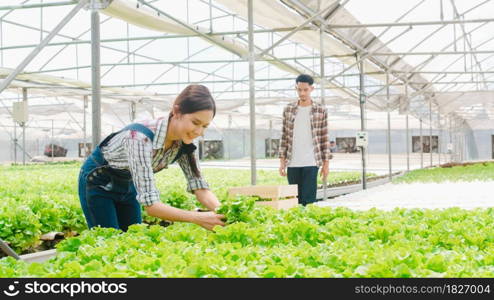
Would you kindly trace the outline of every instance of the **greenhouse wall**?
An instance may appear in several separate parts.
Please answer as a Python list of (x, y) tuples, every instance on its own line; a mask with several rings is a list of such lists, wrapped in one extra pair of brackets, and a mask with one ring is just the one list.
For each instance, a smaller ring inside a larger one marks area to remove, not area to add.
[[(224, 149), (224, 159), (236, 159), (250, 156), (250, 130), (244, 129), (225, 129), (223, 130), (211, 129), (206, 132), (203, 140), (222, 140)], [(262, 129), (260, 130), (256, 130), (256, 158), (265, 158), (266, 150), (266, 140), (271, 136), (272, 139), (279, 139), (281, 134), (279, 131), (273, 130), (271, 131)]]
[(472, 133), (469, 140), (472, 144), (476, 145), (476, 153), (478, 158), (475, 158), (475, 153), (469, 153), (470, 155), (467, 159), (477, 159), (484, 160), (493, 159), (493, 148), (492, 137), (494, 134), (494, 130), (477, 130)]
[[(224, 156), (223, 159), (236, 159), (250, 157), (250, 131), (247, 129), (227, 129), (219, 130), (211, 127), (206, 133), (204, 137), (204, 141), (219, 140), (223, 141)], [(493, 152), (492, 137), (494, 134), (494, 130), (478, 130), (474, 131), (465, 131), (465, 143), (464, 147), (465, 151), (465, 160), (487, 160), (492, 159)], [(368, 150), (369, 154), (386, 154), (387, 134), (386, 130), (369, 130), (369, 143)], [(272, 130), (260, 129), (256, 131), (256, 158), (266, 158), (266, 140), (270, 137), (273, 139), (279, 139), (282, 133), (278, 130)], [(5, 131), (0, 133), (0, 142), (3, 146), (0, 149), (0, 162), (14, 161), (13, 143), (11, 138)], [(405, 145), (406, 134), (405, 130), (391, 130), (391, 136), (392, 140), (391, 147), (393, 154), (406, 154), (406, 143)], [(29, 154), (33, 156), (42, 156), (44, 148), (47, 144), (51, 143), (52, 139), (32, 139), (26, 138), (26, 148)], [(83, 141), (80, 139), (65, 139), (55, 138), (55, 144), (59, 145), (67, 149), (67, 157), (77, 157), (79, 153), (78, 144)], [(450, 140), (448, 131), (441, 131), (433, 130), (431, 135), (435, 136), (439, 134), (439, 141), (441, 153), (447, 153), (447, 145)], [(355, 137), (357, 130), (334, 130), (330, 132), (330, 140), (335, 140), (336, 138)], [(409, 130), (410, 146), (410, 151), (412, 154), (412, 147), (411, 142), (412, 136), (419, 136), (420, 131), (416, 129)], [(22, 152), (20, 148), (17, 149), (17, 162), (22, 162)], [(429, 129), (423, 128), (423, 136), (429, 136)], [(22, 145), (22, 136), (18, 135), (19, 145)], [(88, 142), (92, 138), (88, 135)], [(455, 137), (453, 133), (452, 137), (454, 142)], [(29, 162), (29, 157), (25, 159)]]

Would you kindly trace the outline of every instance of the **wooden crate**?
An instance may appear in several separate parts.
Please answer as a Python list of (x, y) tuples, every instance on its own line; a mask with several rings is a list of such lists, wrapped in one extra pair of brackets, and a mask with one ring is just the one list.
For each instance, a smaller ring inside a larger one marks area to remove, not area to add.
[(259, 186), (251, 186), (230, 188), (228, 192), (231, 196), (237, 195), (256, 196), (267, 199), (271, 199), (271, 201), (256, 201), (256, 204), (261, 205), (265, 205), (273, 207), (277, 209), (287, 209), (298, 205), (298, 190), (297, 185), (263, 185)]

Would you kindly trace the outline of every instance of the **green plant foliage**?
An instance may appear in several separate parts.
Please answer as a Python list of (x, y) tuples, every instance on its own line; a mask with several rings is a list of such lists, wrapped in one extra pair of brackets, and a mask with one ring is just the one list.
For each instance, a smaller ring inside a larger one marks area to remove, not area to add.
[(39, 239), (41, 235), (41, 225), (37, 217), (29, 207), (18, 204), (13, 200), (2, 199), (6, 202), (10, 202), (11, 206), (4, 206), (0, 208), (0, 238), (10, 244), (11, 248), (15, 251), (19, 251), (33, 247), (39, 244)]
[(219, 214), (223, 214), (226, 218), (226, 223), (229, 224), (237, 222), (248, 222), (250, 219), (250, 214), (254, 207), (256, 197), (243, 196), (239, 195), (234, 198), (228, 198), (223, 201), (220, 207), (217, 208), (216, 212)]
[(312, 205), (279, 211), (263, 206), (250, 207), (252, 200), (246, 204), (237, 203), (238, 199), (233, 199), (222, 206), (232, 211), (239, 207), (248, 206), (241, 213), (245, 218), (224, 227), (216, 226), (214, 233), (192, 223), (176, 223), (167, 227), (143, 225), (133, 225), (124, 233), (118, 230), (105, 228), (95, 228), (58, 244), (56, 257), (46, 262), (29, 264), (9, 258), (0, 259), (0, 277), (262, 277), (267, 278), (290, 277), (494, 277), (494, 209), (465, 210), (457, 208), (440, 210), (406, 209), (357, 211), (341, 208), (320, 207)]
[[(0, 166), (0, 182), (10, 182), (0, 186), (0, 221), (7, 225), (0, 227), (0, 237), (8, 242), (20, 253), (29, 252), (38, 245), (40, 235), (49, 232), (64, 232), (69, 236), (87, 229), (86, 223), (78, 198), (77, 182), (81, 163), (72, 162), (21, 166), (23, 165), (7, 166)], [(186, 181), (180, 169), (172, 167), (156, 174), (156, 184), (161, 193), (161, 201), (167, 204), (182, 209), (191, 210), (202, 207), (193, 195), (186, 191)], [(213, 191), (222, 201), (227, 198), (227, 191), (229, 187), (250, 185), (250, 170), (203, 169), (203, 174)], [(258, 175), (258, 184), (286, 184), (286, 178), (280, 177), (276, 171), (259, 170)], [(359, 173), (331, 173), (329, 180), (336, 183), (359, 178)], [(143, 221), (149, 224), (161, 224), (161, 220), (147, 215), (143, 210)], [(25, 220), (29, 220), (24, 234), (21, 234), (24, 224)]]
[(479, 163), (462, 166), (456, 166), (445, 168), (437, 167), (429, 169), (421, 169), (412, 171), (392, 182), (396, 183), (431, 182), (437, 182), (435, 183), (451, 181), (455, 182), (458, 181), (490, 181), (494, 180), (494, 162), (483, 163)]

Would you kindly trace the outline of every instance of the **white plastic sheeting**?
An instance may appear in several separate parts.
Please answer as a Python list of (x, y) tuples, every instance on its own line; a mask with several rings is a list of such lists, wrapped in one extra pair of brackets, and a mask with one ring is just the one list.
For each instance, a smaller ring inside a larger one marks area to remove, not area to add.
[[(388, 33), (385, 38), (376, 38), (380, 35), (366, 28), (331, 28), (335, 24), (357, 25), (362, 23), (346, 6), (339, 8), (326, 20), (330, 26), (326, 28), (323, 42), (325, 55), (340, 57), (325, 60), (330, 67), (337, 59), (345, 67), (355, 63), (355, 57), (342, 55), (353, 55), (358, 48), (365, 53), (379, 52), (391, 54), (386, 56), (370, 55), (364, 62), (364, 71), (368, 73), (366, 83), (385, 82), (385, 75), (376, 73), (391, 67), (391, 80), (404, 73), (414, 71), (420, 64), (412, 64), (401, 55), (393, 55), (388, 43), (392, 37)], [(203, 41), (214, 44), (245, 59), (247, 55), (247, 45), (241, 35), (208, 35), (209, 28), (185, 22), (184, 16), (168, 17), (134, 0), (112, 0), (102, 13), (140, 27), (163, 33), (180, 34), (191, 34), (199, 32)], [(74, 106), (69, 106), (70, 116), (64, 115), (69, 119), (82, 121), (82, 101), (84, 96), (90, 95), (90, 83), (86, 80), (75, 80), (68, 77), (25, 72), (20, 74), (2, 97), (15, 97), (23, 87), (28, 88), (29, 97), (37, 95), (48, 96), (50, 104), (33, 108), (30, 112), (48, 117), (59, 117), (65, 108), (55, 97), (62, 101), (72, 101)], [(440, 113), (464, 117), (472, 128), (490, 126), (486, 120), (493, 118), (493, 91), (482, 85), (485, 90), (469, 90), (461, 92), (442, 91), (433, 85), (426, 87), (431, 78), (412, 72), (409, 92), (411, 96), (425, 86), (423, 95), (438, 105)], [(158, 116), (167, 112), (175, 96), (158, 93), (146, 88), (138, 89), (108, 87), (102, 86), (103, 115), (102, 122), (108, 127), (118, 127), (129, 120), (131, 103), (137, 103), (138, 117)], [(257, 28), (272, 29), (298, 26), (319, 9), (317, 0), (254, 1), (254, 18)], [(338, 76), (326, 86), (333, 94), (324, 98), (333, 118), (333, 128), (358, 128), (357, 88), (343, 88), (344, 84)], [(385, 109), (397, 110), (400, 105), (406, 102), (403, 86), (392, 86), (389, 100), (385, 95), (385, 91), (368, 99), (367, 109), (376, 111), (376, 120), (382, 116), (382, 121), (374, 123), (369, 112), (368, 127), (378, 126), (385, 127)], [(236, 98), (218, 97), (217, 127), (230, 127), (229, 115), (233, 116), (238, 127), (245, 123), (248, 101), (245, 96)], [(270, 119), (277, 123), (281, 115), (281, 106), (294, 99), (295, 94), (292, 89), (290, 96), (255, 97), (258, 110), (258, 126), (267, 128)], [(311, 26), (315, 30), (301, 30), (288, 39), (315, 51), (320, 50), (318, 25), (320, 21), (317, 17)], [(215, 0), (212, 4), (222, 6), (229, 11), (246, 19), (247, 0)], [(270, 58), (269, 63), (292, 75), (308, 71), (295, 64), (274, 60), (268, 54), (259, 60)], [(392, 15), (392, 20), (396, 20), (405, 10), (420, 1), (404, 1), (402, 11), (394, 8), (384, 13), (385, 7), (375, 9), (387, 16)], [(428, 123), (428, 110), (427, 101), (421, 101), (410, 112), (416, 115), (421, 114)], [(334, 0), (320, 0), (320, 7), (325, 8), (338, 2)], [(342, 70), (337, 68), (327, 68), (328, 78)], [(0, 78), (5, 78), (13, 69), (1, 68)], [(0, 110), (1, 116), (7, 116), (9, 109), (4, 106)], [(408, 46), (406, 38), (399, 38), (393, 43), (400, 42)], [(462, 45), (458, 44), (458, 48), (467, 47), (467, 41), (461, 39)], [(317, 62), (312, 70), (316, 76), (319, 71)], [(460, 25), (456, 25), (457, 37), (461, 35)], [(18, 45), (3, 40), (3, 45)], [(478, 5), (480, 1), (472, 1), (471, 7)], [(44, 12), (47, 16), (51, 9), (45, 8)], [(273, 51), (275, 57), (279, 51), (276, 47)], [(25, 22), (31, 24), (30, 18), (24, 18)], [(108, 27), (108, 22), (102, 24), (102, 28)], [(144, 78), (144, 82), (151, 82), (150, 78)], [(282, 32), (277, 36), (283, 36), (288, 32)], [(484, 36), (488, 38), (488, 32), (483, 32)], [(264, 47), (258, 46), (257, 53)], [(356, 73), (354, 67), (349, 73)], [(399, 31), (392, 30), (394, 36)], [(12, 103), (5, 101), (7, 107)], [(236, 29), (243, 28), (241, 23)]]
[[(482, 104), (484, 119), (491, 117), (493, 112), (485, 99), (493, 97), (494, 93), (490, 91), (478, 92), (462, 92), (460, 98), (449, 93), (443, 94), (435, 90), (428, 80), (422, 77), (420, 73), (413, 73), (419, 66), (411, 66), (401, 57), (397, 55), (392, 55), (392, 51), (375, 35), (366, 28), (331, 28), (331, 24), (357, 25), (361, 23), (346, 9), (335, 5), (339, 1), (333, 0), (283, 0), (281, 1), (256, 1), (254, 7), (254, 18), (256, 25), (269, 29), (293, 27), (298, 26), (320, 9), (335, 6), (335, 11), (328, 17), (327, 15), (315, 20), (314, 25), (319, 24), (323, 18), (327, 25), (323, 43), (325, 54), (337, 56), (346, 65), (355, 65), (356, 59), (352, 56), (356, 51), (360, 51), (368, 58), (364, 60), (364, 70), (372, 77), (382, 83), (386, 82), (386, 75), (378, 73), (385, 69), (400, 70), (400, 73), (390, 73), (389, 82), (394, 81), (399, 76), (403, 82), (404, 74), (409, 82), (411, 96), (417, 91), (422, 94), (432, 94), (434, 102), (439, 105), (442, 113), (458, 115), (466, 119), (476, 119), (479, 115), (464, 112), (471, 110), (471, 105)], [(163, 32), (182, 34), (194, 33), (194, 31), (155, 11), (140, 4), (136, 1), (113, 0), (109, 7), (105, 9), (103, 13), (122, 19), (133, 24)], [(399, 93), (399, 96), (376, 95), (369, 99), (370, 103), (369, 109), (396, 109), (400, 102), (407, 101), (404, 96), (404, 86), (393, 86), (393, 93)], [(315, 30), (302, 30), (292, 35), (290, 40), (303, 44), (313, 49), (320, 50), (320, 36), (316, 26)], [(248, 55), (247, 46), (243, 43), (225, 36), (210, 36), (213, 42), (244, 58)], [(221, 4), (242, 17), (247, 18), (247, 0), (216, 0)], [(339, 101), (343, 98), (356, 104), (357, 94), (342, 90), (334, 90), (340, 97)], [(281, 68), (295, 74), (304, 72), (288, 64), (270, 61)], [(195, 30), (207, 34), (208, 29), (195, 26)], [(385, 56), (373, 55), (372, 52), (389, 53)], [(237, 105), (230, 100), (231, 109), (237, 106), (240, 101), (236, 99)], [(339, 85), (329, 81), (328, 86), (333, 88)], [(456, 103), (448, 103), (452, 97)], [(424, 110), (415, 114), (423, 114)], [(316, 75), (317, 70), (313, 70)]]
[[(113, 0), (109, 6), (101, 11), (101, 12), (110, 16), (118, 18), (137, 26), (155, 30), (160, 32), (180, 34), (192, 34), (198, 32), (208, 36), (205, 39), (237, 55), (242, 58), (247, 59), (249, 53), (248, 46), (245, 42), (234, 39), (226, 35), (222, 36), (213, 36), (207, 35), (208, 29), (188, 24), (187, 26), (182, 25), (166, 16), (160, 14), (134, 0)], [(296, 75), (304, 73), (304, 70), (283, 62), (270, 60), (269, 62), (281, 69)], [(271, 3), (271, 1), (260, 1), (256, 4), (255, 13), (261, 13), (265, 11), (269, 13), (272, 10), (264, 10), (263, 4), (267, 3)], [(337, 89), (334, 92), (339, 95), (348, 96), (348, 91), (341, 89)], [(330, 82), (326, 85), (331, 88), (336, 88), (341, 87)], [(271, 58), (267, 55), (261, 57), (265, 59)], [(320, 80), (316, 78), (317, 83)], [(260, 3), (260, 7), (256, 6)]]
[[(318, 0), (311, 0), (289, 1), (256, 1), (254, 5), (255, 14), (254, 18), (256, 24), (268, 28), (277, 28), (294, 27), (303, 23), (305, 19), (318, 12)], [(365, 28), (359, 28), (355, 29), (341, 29), (335, 30), (348, 41), (350, 41), (359, 47), (363, 53), (377, 51), (382, 52), (393, 53), (380, 40)], [(356, 61), (353, 50), (339, 40), (329, 34), (325, 34), (323, 43), (325, 55), (350, 55), (345, 57), (339, 57), (337, 58), (347, 65), (354, 65)], [(289, 38), (292, 40), (301, 43), (315, 49), (320, 50), (320, 36), (317, 30), (304, 30), (296, 33)], [(410, 71), (414, 68), (408, 64), (397, 56), (392, 56), (380, 57), (368, 56), (373, 60), (383, 66), (387, 66), (392, 63), (394, 68), (404, 71)], [(340, 8), (326, 20), (328, 25), (335, 24), (361, 24), (344, 8)], [(221, 3), (233, 11), (245, 18), (247, 17), (247, 0), (216, 0)], [(365, 59), (364, 64), (364, 72), (382, 72), (382, 69)], [(325, 8), (340, 1), (332, 0), (321, 0), (320, 5), (321, 9)], [(427, 81), (419, 75), (414, 75), (410, 80), (416, 82), (417, 86), (421, 83), (426, 85)], [(385, 75), (379, 75), (373, 74), (372, 77), (382, 82), (386, 81)], [(399, 90), (403, 92), (403, 87)]]

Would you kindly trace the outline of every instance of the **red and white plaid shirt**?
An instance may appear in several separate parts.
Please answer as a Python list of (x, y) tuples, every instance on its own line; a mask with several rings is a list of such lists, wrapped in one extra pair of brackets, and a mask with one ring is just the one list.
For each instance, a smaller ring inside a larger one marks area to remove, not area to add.
[[(327, 109), (322, 105), (312, 101), (312, 108), (310, 112), (310, 118), (313, 146), (312, 144), (317, 166), (321, 168), (323, 162), (330, 159), (327, 114)], [(294, 124), (298, 108), (298, 100), (297, 102), (291, 103), (286, 106), (283, 112), (283, 122), (282, 133), (279, 150), (279, 158), (287, 159), (287, 164), (289, 163), (292, 157)]]
[[(129, 130), (124, 131), (116, 135), (101, 149), (104, 157), (108, 162), (111, 167), (130, 170), (137, 193), (137, 200), (146, 206), (152, 205), (154, 203), (160, 201), (158, 188), (156, 188), (154, 174), (164, 168), (168, 168), (168, 166), (176, 156), (183, 142), (175, 142), (170, 148), (165, 151), (164, 147), (164, 143), (167, 131), (167, 119), (161, 118), (156, 120), (144, 121), (140, 123), (149, 128), (155, 134), (153, 142), (145, 135), (137, 131)], [(182, 155), (177, 161), (181, 168), (187, 180), (187, 190), (191, 192), (198, 189), (205, 189), (209, 188), (207, 182), (201, 177), (195, 177), (188, 160), (186, 156)]]

